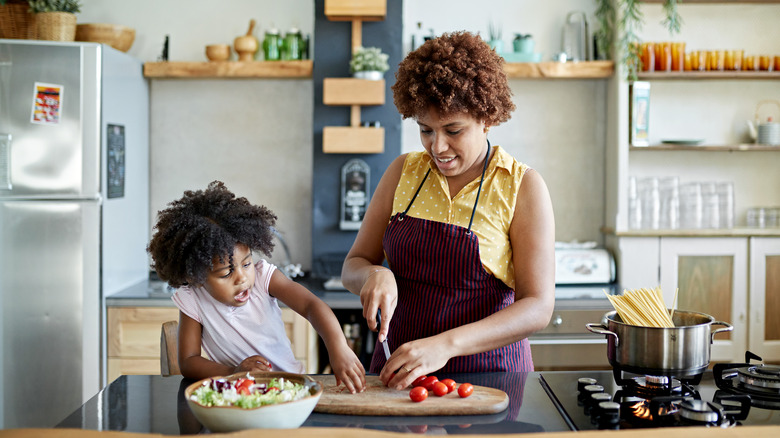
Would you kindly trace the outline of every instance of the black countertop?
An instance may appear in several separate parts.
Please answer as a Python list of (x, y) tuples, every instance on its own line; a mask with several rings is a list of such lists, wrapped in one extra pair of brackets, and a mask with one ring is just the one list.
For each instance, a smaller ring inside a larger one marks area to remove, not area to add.
[[(483, 373), (443, 375), (439, 378), (450, 377), (460, 382), (469, 382), (476, 385), (499, 388), (508, 394), (510, 401), (509, 406), (503, 413), (486, 415), (415, 417), (358, 416), (312, 413), (302, 427), (342, 427), (372, 429), (399, 432), (436, 434), (488, 434), (569, 431), (566, 423), (544, 391), (539, 379), (540, 373)], [(207, 432), (193, 415), (183, 396), (184, 389), (195, 381), (178, 376), (141, 376), (134, 375), (119, 377), (55, 427), (62, 428), (150, 433), (173, 435), (195, 434)]]

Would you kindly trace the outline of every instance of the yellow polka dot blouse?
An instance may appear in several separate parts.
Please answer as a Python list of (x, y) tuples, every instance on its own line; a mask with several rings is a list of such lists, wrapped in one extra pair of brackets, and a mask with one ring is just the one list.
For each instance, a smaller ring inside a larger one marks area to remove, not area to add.
[[(486, 271), (502, 281), (508, 286), (514, 289), (514, 271), (512, 261), (512, 249), (509, 238), (509, 229), (514, 213), (518, 192), (522, 178), (528, 166), (517, 161), (499, 146), (493, 146), (494, 153), (488, 166), (473, 223), (472, 230), (478, 238), (481, 262)], [(468, 227), (469, 222), (479, 186), (480, 176), (468, 184), (450, 200), (448, 182), (433, 163), (431, 157), (425, 152), (413, 152), (407, 156), (394, 198), (393, 215), (406, 209), (429, 168), (431, 172), (407, 214), (414, 217)]]

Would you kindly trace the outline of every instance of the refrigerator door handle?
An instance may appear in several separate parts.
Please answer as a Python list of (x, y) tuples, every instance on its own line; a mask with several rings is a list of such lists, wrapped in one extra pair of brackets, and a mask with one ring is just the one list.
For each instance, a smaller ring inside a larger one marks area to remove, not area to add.
[(11, 173), (11, 144), (12, 138), (11, 134), (0, 133), (0, 190), (12, 190)]

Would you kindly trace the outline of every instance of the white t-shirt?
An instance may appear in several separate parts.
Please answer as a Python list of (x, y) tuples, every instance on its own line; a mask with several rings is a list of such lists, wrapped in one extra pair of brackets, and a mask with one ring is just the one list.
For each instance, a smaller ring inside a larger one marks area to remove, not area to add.
[(256, 275), (255, 282), (250, 291), (250, 297), (244, 306), (238, 307), (229, 306), (216, 300), (202, 287), (183, 286), (177, 290), (172, 299), (182, 312), (202, 325), (202, 346), (209, 358), (221, 364), (235, 366), (248, 357), (259, 354), (271, 362), (273, 371), (283, 371), (297, 373), (304, 373), (304, 366), (295, 359), (284, 325), (276, 298), (270, 296), (268, 291), (271, 275), (277, 268), (263, 259), (255, 264)]

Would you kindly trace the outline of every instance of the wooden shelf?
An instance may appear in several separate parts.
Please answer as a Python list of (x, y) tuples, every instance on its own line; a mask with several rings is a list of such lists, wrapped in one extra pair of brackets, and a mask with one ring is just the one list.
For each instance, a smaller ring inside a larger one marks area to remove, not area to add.
[(620, 237), (691, 237), (695, 238), (702, 237), (751, 237), (755, 236), (768, 237), (776, 237), (780, 236), (780, 227), (768, 228), (759, 228), (737, 227), (729, 229), (685, 229), (665, 230), (661, 229), (655, 230), (629, 230), (617, 231), (608, 227), (602, 227), (601, 232), (605, 234), (614, 235)]
[(327, 18), (332, 21), (350, 21), (354, 20), (371, 21), (381, 21), (385, 19), (386, 13), (386, 0), (325, 0), (324, 8), (324, 12)]
[(780, 71), (685, 71), (681, 72), (677, 71), (673, 72), (641, 72), (637, 74), (637, 78), (641, 80), (730, 80), (738, 79), (755, 80), (757, 79), (768, 80), (780, 80)]
[(202, 62), (152, 62), (144, 64), (144, 76), (150, 78), (312, 78), (313, 60), (302, 60), (300, 61), (250, 61), (246, 62), (240, 61)]
[(328, 126), (323, 128), (323, 153), (349, 153), (372, 154), (384, 152), (384, 128), (378, 127), (340, 127)]
[(545, 79), (591, 79), (610, 78), (614, 73), (614, 61), (586, 61), (584, 62), (565, 62), (515, 63), (504, 63), (504, 70), (508, 78)]
[(349, 78), (325, 78), (323, 82), (323, 103), (326, 105), (384, 105), (385, 101), (385, 80), (372, 80)]
[(660, 145), (642, 146), (629, 146), (629, 151), (703, 151), (734, 152), (769, 151), (780, 151), (780, 146), (774, 146), (759, 144), (718, 145), (690, 145), (668, 144), (658, 144)]

